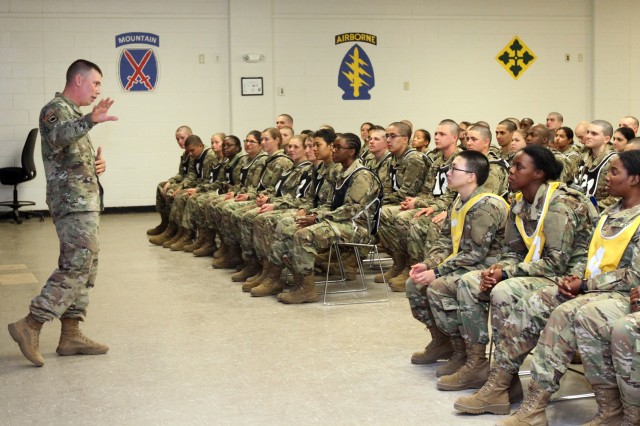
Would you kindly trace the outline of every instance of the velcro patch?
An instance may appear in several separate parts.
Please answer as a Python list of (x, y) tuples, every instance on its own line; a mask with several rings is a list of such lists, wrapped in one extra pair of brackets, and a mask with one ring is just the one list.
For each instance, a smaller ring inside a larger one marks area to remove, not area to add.
[(58, 118), (54, 110), (51, 110), (47, 112), (44, 117), (44, 121), (45, 121), (52, 124), (58, 121)]

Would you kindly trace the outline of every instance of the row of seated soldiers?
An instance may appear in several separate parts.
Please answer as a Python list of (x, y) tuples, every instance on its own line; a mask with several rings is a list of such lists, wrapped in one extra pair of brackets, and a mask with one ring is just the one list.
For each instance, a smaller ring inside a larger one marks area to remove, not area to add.
[[(227, 197), (232, 208), (222, 206), (216, 229), (230, 254), (234, 243), (241, 246), (245, 267), (233, 277), (255, 296), (275, 294), (284, 289), (279, 277), (284, 266), (293, 270), (294, 288), (279, 294), (278, 299), (286, 303), (316, 301), (312, 262), (332, 241), (358, 241), (367, 237), (364, 224), (355, 219), (380, 196), (383, 201), (381, 231), (385, 223), (385, 198), (399, 191), (417, 167), (427, 171), (418, 188), (432, 188), (401, 199), (394, 221), (406, 211), (416, 210), (410, 219), (427, 219), (424, 250), (409, 272), (406, 291), (415, 318), (426, 324), (433, 337), (428, 347), (411, 358), (415, 364), (433, 363), (442, 356), (451, 359), (438, 370), (438, 389), (457, 390), (484, 386), (468, 402), (464, 397), (456, 402), (456, 408), (465, 412), (508, 414), (511, 402), (523, 397), (516, 371), (522, 358), (533, 349), (547, 319), (557, 306), (574, 298), (581, 301), (566, 304), (570, 314), (561, 314), (549, 333), (551, 351), (561, 348), (559, 358), (572, 360), (571, 349), (556, 344), (557, 330), (567, 333), (579, 307), (591, 308), (590, 302), (615, 302), (619, 319), (632, 322), (635, 317), (626, 318), (634, 297), (630, 287), (637, 284), (636, 260), (638, 211), (627, 205), (623, 189), (612, 190), (611, 177), (620, 174), (622, 162), (612, 155), (602, 161), (592, 161), (605, 151), (613, 129), (602, 121), (592, 122), (577, 176), (571, 179), (586, 185), (572, 188), (558, 181), (566, 169), (550, 150), (530, 145), (512, 158), (513, 164), (506, 166), (488, 151), (491, 135), (484, 126), (475, 126), (468, 130), (468, 151), (462, 154), (456, 145), (456, 123), (444, 119), (435, 132), (437, 153), (427, 156), (408, 149), (409, 129), (399, 122), (369, 132), (369, 154), (375, 159), (367, 164), (375, 173), (355, 173), (367, 169), (359, 157), (360, 140), (353, 134), (336, 135), (323, 129), (310, 138), (316, 163), (311, 185), (303, 190), (304, 172), (290, 187), (300, 189), (285, 197), (303, 199), (314, 191), (321, 200), (310, 207), (294, 208), (268, 219), (277, 209), (260, 212), (264, 205), (280, 203), (275, 191), (257, 209), (259, 193), (254, 202), (241, 205)], [(599, 417), (633, 414), (633, 398), (621, 397), (617, 385), (613, 390), (610, 379), (606, 386), (594, 385), (600, 408)], [(557, 383), (538, 384), (536, 373), (528, 397), (531, 401), (514, 414), (515, 420), (532, 415), (545, 423), (544, 406)], [(601, 208), (609, 204), (610, 216), (604, 216), (597, 230), (606, 234), (599, 242), (616, 239), (623, 231), (628, 244), (616, 241), (586, 256), (596, 216), (594, 204)], [(499, 365), (490, 371), (486, 358), (488, 305), (492, 307), (492, 321)], [(273, 157), (278, 141), (277, 129), (267, 129), (261, 136), (264, 152)], [(504, 187), (507, 167), (513, 202), (507, 223), (504, 202), (497, 201), (508, 192)], [(214, 259), (214, 266), (233, 267), (239, 263), (238, 254)], [(480, 152), (487, 169), (484, 174), (470, 166), (472, 152)], [(332, 186), (318, 185), (320, 175), (330, 184), (332, 178), (319, 172), (332, 164), (337, 172)], [(635, 190), (638, 186), (638, 172), (630, 165), (624, 171)], [(484, 204), (493, 205), (482, 221), (471, 220)], [(303, 162), (290, 147), (291, 171)], [(438, 210), (432, 206), (450, 192), (451, 201)], [(621, 402), (611, 410), (600, 402), (613, 400), (616, 392)], [(551, 368), (551, 376), (559, 379), (564, 371), (541, 364), (540, 371)], [(480, 183), (473, 191), (461, 190), (469, 179)], [(528, 167), (534, 171), (518, 183), (516, 176)], [(631, 392), (637, 391), (637, 382), (622, 379)], [(526, 339), (514, 348), (510, 345), (517, 336)], [(510, 324), (527, 325), (531, 329), (510, 328)], [(610, 260), (611, 244), (619, 249)], [(389, 149), (377, 149), (377, 138)], [(523, 185), (535, 183), (538, 187), (525, 189)], [(545, 165), (557, 165), (556, 170), (545, 169)], [(503, 392), (497, 396), (491, 394), (497, 389)]]

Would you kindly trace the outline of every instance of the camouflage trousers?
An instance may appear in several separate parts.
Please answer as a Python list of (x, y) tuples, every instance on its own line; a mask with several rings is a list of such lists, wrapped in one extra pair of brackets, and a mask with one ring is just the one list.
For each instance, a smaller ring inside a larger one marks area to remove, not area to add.
[[(505, 371), (512, 374), (516, 374), (525, 358), (535, 347), (542, 331), (545, 327), (551, 314), (556, 308), (569, 299), (559, 293), (557, 285), (552, 280), (547, 280), (550, 284), (524, 296), (514, 307), (510, 315), (504, 319), (504, 324), (498, 330), (499, 339), (495, 347), (495, 359), (498, 366)], [(503, 283), (499, 283), (492, 292), (493, 293)]]
[(220, 218), (219, 213), (214, 209), (218, 204), (224, 201), (225, 194), (216, 196), (212, 196), (206, 201), (204, 205), (204, 209), (205, 225), (209, 230), (218, 231), (218, 224), (220, 224)]
[(377, 234), (380, 244), (387, 253), (401, 252), (400, 242), (395, 228), (395, 221), (398, 215), (401, 211), (399, 205), (383, 205), (380, 211), (379, 225)]
[[(576, 314), (573, 326), (576, 337), (577, 347), (580, 352), (585, 376), (593, 386), (599, 386), (605, 388), (613, 388), (618, 387), (617, 378), (618, 369), (616, 365), (616, 359), (622, 359), (614, 356), (614, 352), (626, 354), (622, 358), (623, 371), (624, 382), (628, 384), (631, 373), (631, 355), (636, 347), (630, 345), (628, 331), (633, 330), (626, 327), (626, 316), (630, 311), (629, 296), (616, 293), (603, 293), (610, 296), (603, 300), (581, 307)], [(620, 333), (623, 338), (614, 340), (613, 333)], [(636, 386), (640, 386), (640, 376), (637, 376)]]
[(170, 185), (166, 193), (166, 196), (161, 193), (167, 181), (163, 181), (158, 184), (156, 190), (156, 211), (159, 213), (168, 215), (170, 213), (171, 207), (173, 200), (173, 195), (178, 186), (177, 184)]
[(200, 228), (208, 228), (205, 215), (205, 205), (215, 198), (220, 196), (215, 192), (206, 192), (204, 193), (196, 193), (189, 197), (186, 204), (182, 217), (181, 227), (195, 231)]
[(284, 263), (288, 267), (295, 273), (302, 275), (314, 274), (314, 262), (317, 254), (328, 250), (333, 243), (342, 242), (347, 242), (362, 243), (368, 239), (368, 232), (365, 228), (359, 227), (355, 227), (351, 222), (339, 223), (325, 220), (319, 223), (299, 229), (293, 236), (293, 242), (291, 251), (285, 254), (283, 258)]
[[(462, 336), (462, 325), (460, 319), (461, 312), (457, 297), (459, 284), (461, 277), (465, 276), (473, 268), (462, 268), (433, 281), (428, 287), (427, 294), (431, 311), (437, 327), (444, 333), (450, 336), (455, 337)], [(487, 266), (482, 264), (476, 266), (483, 269)]]
[(293, 251), (293, 238), (296, 232), (300, 229), (295, 222), (295, 216), (285, 216), (277, 223), (271, 244), (268, 254), (269, 262), (280, 267), (284, 267), (283, 259), (285, 255), (290, 255)]
[(256, 207), (255, 200), (240, 201), (230, 200), (223, 201), (214, 206), (215, 215), (214, 213), (219, 233), (227, 245), (240, 245), (240, 220), (243, 214)]
[(617, 375), (617, 382), (624, 402), (636, 407), (640, 406), (640, 312), (637, 312), (617, 321), (613, 326), (612, 339), (614, 343), (613, 354), (614, 367)]
[(498, 344), (499, 336), (498, 330), (502, 329), (507, 318), (512, 312), (517, 303), (533, 291), (548, 285), (555, 285), (555, 282), (543, 277), (514, 277), (501, 282), (493, 288), (490, 294), (485, 293), (480, 291), (480, 277), (481, 271), (473, 271), (463, 276), (459, 283), (457, 297), (459, 308), (462, 335), (466, 342), (473, 343), (487, 344), (489, 341), (488, 324), (489, 310), (491, 306), (491, 321), (494, 343)]
[(288, 223), (288, 225), (294, 224), (294, 219), (298, 209), (288, 209), (286, 210), (277, 210), (261, 214), (256, 217), (253, 224), (253, 248), (258, 259), (261, 260), (269, 257), (271, 247), (274, 242), (277, 228), (280, 223)]
[(458, 329), (457, 306), (453, 307), (445, 301), (441, 300), (440, 295), (445, 294), (456, 294), (457, 284), (460, 277), (468, 271), (461, 269), (436, 279), (427, 285), (423, 284), (416, 284), (410, 277), (406, 283), (405, 289), (411, 311), (414, 318), (429, 327), (436, 326), (447, 335), (454, 336), (460, 336)]
[(89, 302), (88, 289), (94, 286), (97, 273), (99, 248), (98, 244), (99, 212), (75, 212), (53, 219), (60, 243), (60, 250), (57, 269), (53, 272), (39, 294), (31, 300), (30, 311), (40, 322), (50, 321), (56, 318), (77, 318), (84, 320)]
[[(566, 301), (557, 307), (548, 318), (547, 322), (539, 337), (533, 356), (531, 372), (533, 380), (537, 382), (542, 388), (552, 393), (560, 389), (560, 380), (565, 373), (578, 348), (576, 333), (574, 326), (575, 318), (578, 311), (591, 306), (595, 306), (604, 301), (612, 300), (617, 297), (621, 300), (629, 297), (607, 292), (608, 293), (588, 293)], [(599, 317), (596, 321), (602, 321)]]
[[(254, 202), (254, 208), (247, 211), (241, 216), (239, 221), (240, 233), (240, 245), (242, 250), (242, 254), (245, 259), (257, 256), (254, 247), (254, 225), (257, 218), (263, 214), (258, 214), (260, 207), (256, 207)], [(262, 230), (258, 228), (258, 233), (262, 232)], [(236, 211), (242, 211), (240, 209)]]
[(423, 215), (416, 218), (413, 217), (420, 209), (415, 209), (401, 212), (397, 217), (395, 223), (395, 230), (400, 243), (401, 249), (408, 257), (410, 265), (424, 261), (433, 243), (439, 238), (441, 228), (443, 222), (436, 224), (432, 222), (433, 215), (427, 216)]
[(186, 191), (181, 191), (178, 195), (174, 197), (170, 210), (169, 221), (176, 224), (176, 225), (181, 226), (184, 212), (187, 203), (190, 197)]

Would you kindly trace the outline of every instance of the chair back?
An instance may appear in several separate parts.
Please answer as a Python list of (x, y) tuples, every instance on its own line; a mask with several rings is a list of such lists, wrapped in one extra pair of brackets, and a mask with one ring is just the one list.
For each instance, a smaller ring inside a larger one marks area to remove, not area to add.
[(29, 133), (25, 142), (22, 153), (21, 160), (23, 170), (25, 174), (26, 180), (24, 181), (33, 180), (36, 176), (36, 169), (35, 165), (34, 156), (35, 145), (38, 133), (38, 129), (34, 127)]

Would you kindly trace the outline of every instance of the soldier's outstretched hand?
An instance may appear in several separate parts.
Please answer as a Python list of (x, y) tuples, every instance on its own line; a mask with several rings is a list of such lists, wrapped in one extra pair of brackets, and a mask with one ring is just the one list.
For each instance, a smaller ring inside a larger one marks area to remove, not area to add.
[(99, 101), (93, 108), (91, 116), (93, 123), (101, 123), (107, 121), (117, 121), (118, 117), (114, 116), (110, 116), (108, 113), (110, 108), (113, 104), (114, 100), (107, 98)]

